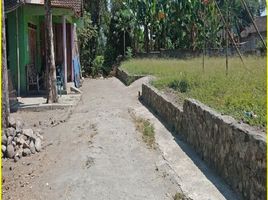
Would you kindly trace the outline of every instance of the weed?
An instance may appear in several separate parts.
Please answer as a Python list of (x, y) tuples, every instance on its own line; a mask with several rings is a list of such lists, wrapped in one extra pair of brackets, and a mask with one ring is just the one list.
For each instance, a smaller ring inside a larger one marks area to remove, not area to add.
[(135, 123), (137, 131), (138, 130), (141, 134), (142, 132), (142, 138), (145, 143), (151, 148), (154, 147), (155, 141), (155, 136), (154, 127), (150, 122), (150, 121), (145, 119), (136, 117), (137, 116), (132, 115), (132, 117)]
[(189, 198), (188, 198), (182, 193), (176, 193), (173, 198), (175, 200), (189, 200)]

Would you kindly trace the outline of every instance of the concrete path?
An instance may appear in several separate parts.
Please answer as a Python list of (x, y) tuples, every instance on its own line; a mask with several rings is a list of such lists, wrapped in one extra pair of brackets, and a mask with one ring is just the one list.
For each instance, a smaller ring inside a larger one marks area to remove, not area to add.
[[(102, 80), (84, 80), (82, 99), (70, 117), (66, 122), (46, 131), (45, 135), (47, 147), (35, 157), (30, 167), (35, 175), (25, 187), (18, 188), (12, 196), (3, 196), (3, 199), (60, 199), (127, 200), (160, 200), (171, 199), (177, 192), (186, 194), (194, 200), (219, 200), (224, 199), (233, 200), (237, 199), (227, 186), (202, 163), (190, 148), (179, 140), (175, 140), (170, 132), (139, 102), (137, 97), (143, 81), (148, 81), (147, 78), (140, 79), (127, 88), (120, 81), (114, 78)], [(141, 133), (137, 132), (135, 125), (129, 113), (132, 112), (141, 117), (148, 119), (154, 124), (156, 137), (157, 149), (148, 149), (141, 137)], [(23, 170), (21, 167), (15, 170)]]

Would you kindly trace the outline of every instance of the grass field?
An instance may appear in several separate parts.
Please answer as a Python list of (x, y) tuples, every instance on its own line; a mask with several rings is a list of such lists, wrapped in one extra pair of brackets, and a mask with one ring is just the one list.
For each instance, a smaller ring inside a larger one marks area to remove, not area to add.
[(205, 67), (204, 72), (202, 66), (202, 58), (197, 58), (185, 60), (167, 59), (133, 59), (123, 62), (121, 66), (122, 68), (131, 74), (142, 75), (154, 75), (157, 79), (152, 84), (159, 89), (163, 89), (169, 87), (181, 93), (178, 94), (185, 98), (188, 97), (194, 98), (206, 104), (224, 114), (230, 115), (237, 119), (256, 126), (266, 127), (266, 57), (244, 57), (245, 66), (244, 67), (239, 58), (229, 58), (229, 65), (228, 76), (226, 76), (225, 69), (225, 58), (205, 58)]

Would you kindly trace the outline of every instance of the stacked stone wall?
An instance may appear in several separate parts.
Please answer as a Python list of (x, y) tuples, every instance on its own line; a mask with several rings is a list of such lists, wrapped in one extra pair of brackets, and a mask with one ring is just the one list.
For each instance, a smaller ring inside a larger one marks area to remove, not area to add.
[(182, 108), (171, 100), (166, 96), (155, 88), (147, 84), (142, 84), (142, 100), (168, 127), (177, 134), (181, 135), (184, 140), (193, 147), (203, 160), (217, 172), (234, 190), (242, 195), (244, 199), (255, 200), (266, 200), (266, 194), (266, 135), (260, 131), (256, 130), (248, 125), (239, 123), (231, 117), (222, 115), (205, 105), (193, 99), (188, 99), (184, 101)]

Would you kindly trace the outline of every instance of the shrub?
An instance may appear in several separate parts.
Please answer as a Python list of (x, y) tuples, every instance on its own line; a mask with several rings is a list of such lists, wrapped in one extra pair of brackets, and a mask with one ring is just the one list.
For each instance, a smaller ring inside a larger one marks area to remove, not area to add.
[(133, 56), (132, 48), (128, 47), (126, 53), (126, 57), (125, 55), (126, 60), (128, 60), (132, 58)]
[(98, 76), (101, 72), (103, 66), (104, 58), (103, 56), (97, 56), (92, 63), (92, 76), (94, 77)]
[(170, 83), (169, 84), (168, 86), (173, 89), (178, 91), (182, 93), (184, 93), (190, 90), (190, 86), (189, 81), (185, 78), (184, 78), (180, 80), (174, 80)]

